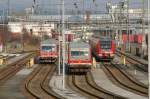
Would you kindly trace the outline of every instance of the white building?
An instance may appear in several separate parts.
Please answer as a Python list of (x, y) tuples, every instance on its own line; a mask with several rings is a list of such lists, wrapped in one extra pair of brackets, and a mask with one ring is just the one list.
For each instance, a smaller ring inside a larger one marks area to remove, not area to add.
[(32, 30), (32, 34), (37, 36), (41, 34), (40, 33), (44, 32), (44, 33), (48, 34), (51, 33), (52, 29), (56, 28), (54, 27), (56, 26), (52, 23), (50, 24), (46, 24), (37, 22), (9, 22), (8, 25), (9, 31), (12, 33), (17, 34), (21, 34), (24, 27), (26, 29), (28, 33), (31, 33)]

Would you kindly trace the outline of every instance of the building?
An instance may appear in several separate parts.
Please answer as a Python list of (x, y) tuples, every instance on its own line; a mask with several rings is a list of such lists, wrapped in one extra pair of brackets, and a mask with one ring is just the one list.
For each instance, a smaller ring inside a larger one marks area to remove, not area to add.
[(8, 24), (8, 28), (9, 32), (10, 32), (15, 35), (18, 34), (22, 34), (24, 28), (26, 31), (26, 32), (31, 34), (35, 36), (40, 36), (41, 33), (46, 33), (44, 34), (49, 35), (49, 33), (51, 33), (54, 28), (55, 30), (55, 25), (53, 23), (49, 24), (42, 23), (38, 22), (9, 22)]

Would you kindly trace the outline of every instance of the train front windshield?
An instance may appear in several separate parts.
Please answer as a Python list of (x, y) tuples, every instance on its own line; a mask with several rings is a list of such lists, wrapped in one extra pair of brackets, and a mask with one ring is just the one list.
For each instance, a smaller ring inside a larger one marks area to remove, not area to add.
[(42, 48), (42, 51), (48, 51), (46, 52), (55, 51), (55, 46), (42, 46), (41, 50)]
[(71, 51), (71, 58), (74, 59), (89, 59), (89, 52), (85, 51)]
[(100, 43), (101, 49), (111, 49), (111, 40), (101, 40)]

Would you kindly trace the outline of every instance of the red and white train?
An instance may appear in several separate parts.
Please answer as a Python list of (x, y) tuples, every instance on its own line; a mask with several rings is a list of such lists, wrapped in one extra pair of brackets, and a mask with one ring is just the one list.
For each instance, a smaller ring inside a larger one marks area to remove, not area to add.
[(89, 41), (89, 45), (90, 44), (92, 49), (92, 53), (96, 58), (96, 59), (100, 61), (107, 60), (111, 61), (114, 57), (115, 51), (115, 45), (114, 40), (110, 39), (112, 38), (106, 37), (91, 37)]
[[(89, 71), (92, 65), (92, 61), (91, 48), (89, 44), (81, 41), (76, 41), (78, 42), (71, 42), (66, 44), (66, 58), (65, 63), (66, 61), (66, 66), (67, 68), (66, 67), (67, 72), (85, 72)], [(46, 63), (53, 62), (53, 63), (57, 61), (59, 50), (58, 52), (59, 48), (58, 45), (58, 41), (54, 39), (50, 39), (43, 41), (41, 44), (39, 60), (40, 63)]]
[(58, 41), (54, 39), (48, 39), (46, 40), (42, 42), (41, 41), (40, 50), (39, 62), (42, 63), (52, 62), (56, 62), (56, 61), (58, 57), (58, 52), (59, 46), (58, 45)]
[(81, 41), (77, 41), (79, 42), (71, 42), (68, 46), (68, 55), (67, 53), (68, 57), (67, 61), (68, 70), (69, 72), (80, 71), (85, 72), (89, 71), (90, 67), (91, 69), (92, 63), (91, 48), (89, 44)]

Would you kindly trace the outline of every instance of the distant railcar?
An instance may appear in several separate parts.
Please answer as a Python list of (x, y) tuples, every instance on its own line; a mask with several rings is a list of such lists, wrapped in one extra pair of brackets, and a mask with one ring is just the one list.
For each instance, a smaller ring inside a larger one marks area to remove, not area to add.
[[(130, 42), (132, 43), (136, 43), (141, 44), (142, 42), (142, 35), (140, 34), (130, 34), (129, 39)], [(126, 43), (128, 40), (128, 35), (127, 34), (123, 34), (122, 37), (123, 42)]]
[(128, 40), (128, 36), (125, 34), (123, 34), (122, 37), (123, 42), (127, 42)]
[(46, 40), (42, 42), (41, 41), (40, 50), (39, 62), (42, 63), (52, 62), (56, 62), (56, 61), (58, 57), (58, 41), (54, 39), (50, 39)]
[(133, 43), (134, 41), (134, 35), (132, 34), (130, 34), (130, 42)]
[(67, 64), (69, 72), (78, 71), (86, 72), (90, 70), (88, 69), (90, 69), (92, 64), (91, 49), (88, 43), (82, 42), (83, 41), (80, 41), (76, 42), (72, 42), (69, 44), (68, 51), (68, 66)]
[(90, 44), (92, 49), (92, 53), (96, 58), (97, 60), (102, 61), (106, 61), (104, 60), (111, 61), (114, 57), (115, 49), (115, 45), (114, 40), (110, 39), (112, 38), (106, 37), (92, 37), (91, 39), (90, 37), (89, 44)]

